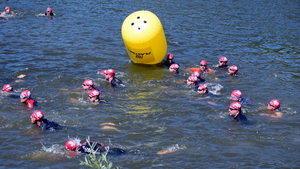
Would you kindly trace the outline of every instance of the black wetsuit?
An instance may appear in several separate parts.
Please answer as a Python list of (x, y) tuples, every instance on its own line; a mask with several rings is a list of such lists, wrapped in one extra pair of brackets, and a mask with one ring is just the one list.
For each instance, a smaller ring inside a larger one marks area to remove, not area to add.
[(116, 78), (112, 78), (114, 79), (110, 82), (111, 84), (111, 86), (116, 87), (118, 87), (122, 85), (123, 84), (121, 80)]
[(237, 115), (239, 116), (237, 116), (233, 119), (237, 122), (243, 122), (247, 121), (247, 119), (245, 115), (241, 112)]
[(50, 131), (61, 129), (61, 126), (55, 122), (50, 121), (46, 119), (44, 119), (41, 121), (41, 125), (39, 127), (43, 130), (52, 130)]
[[(90, 154), (91, 152), (91, 148), (93, 147), (93, 150), (97, 152), (97, 154), (100, 154), (106, 152), (106, 149), (104, 145), (100, 143), (93, 142), (89, 142), (91, 144), (88, 144), (88, 142), (84, 142), (79, 148), (78, 151), (84, 154)], [(108, 153), (108, 155), (121, 155), (125, 153), (125, 150), (118, 148), (109, 148)], [(93, 146), (93, 144), (95, 144), (94, 147)]]
[(172, 64), (176, 64), (175, 63), (172, 59), (171, 63), (166, 60), (164, 61), (164, 65), (168, 67), (169, 68)]
[[(54, 15), (51, 11), (50, 16), (54, 16)], [(44, 14), (47, 16), (47, 13)]]

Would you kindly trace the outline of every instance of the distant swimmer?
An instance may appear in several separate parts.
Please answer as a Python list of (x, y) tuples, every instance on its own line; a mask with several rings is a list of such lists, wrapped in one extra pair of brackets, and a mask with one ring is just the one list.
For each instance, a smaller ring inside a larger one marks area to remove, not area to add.
[(266, 114), (264, 113), (259, 115), (264, 116), (268, 116), (274, 118), (280, 118), (284, 115), (282, 114), (284, 113), (280, 112), (279, 108), (280, 110), (280, 106), (281, 102), (280, 101), (276, 99), (272, 99), (269, 103), (267, 107), (268, 113)]
[(242, 97), (242, 92), (239, 90), (235, 90), (233, 91), (232, 92), (230, 98), (231, 100), (240, 102), (241, 104), (248, 103), (252, 103), (252, 101), (245, 99)]
[(103, 70), (99, 72), (99, 74), (105, 76), (105, 78), (111, 85), (111, 86), (115, 87), (120, 86), (124, 86), (121, 80), (115, 77), (115, 71), (112, 69), (106, 69), (108, 70)]
[(165, 59), (164, 64), (168, 67), (169, 67), (173, 64), (175, 63), (174, 60), (174, 55), (172, 54), (168, 54), (166, 57), (166, 61)]
[(103, 143), (93, 142), (94, 141), (85, 142), (81, 144), (78, 142), (74, 140), (68, 140), (65, 144), (66, 149), (71, 151), (75, 151), (79, 154), (89, 154), (93, 152), (94, 152), (97, 154), (101, 154), (107, 152), (109, 156), (110, 155), (121, 155), (125, 154), (125, 150), (118, 148), (110, 148), (109, 146), (105, 146)]
[(227, 57), (223, 56), (221, 57), (220, 58), (218, 63), (218, 67), (228, 67), (227, 63), (228, 61)]
[(179, 71), (180, 65), (176, 63), (173, 63), (169, 68), (170, 73), (171, 72), (174, 72), (179, 73)]
[(94, 90), (95, 89), (93, 85), (94, 85), (94, 81), (90, 79), (88, 79), (84, 81), (82, 85), (82, 88), (85, 90)]
[(5, 84), (2, 88), (2, 93), (11, 93), (13, 90), (13, 86), (10, 84)]
[(236, 75), (238, 71), (239, 70), (237, 66), (233, 65), (231, 66), (230, 66), (228, 70), (228, 74), (232, 76), (236, 76)]
[(95, 89), (93, 91), (92, 89), (89, 93), (89, 99), (90, 101), (95, 103), (102, 102), (107, 102), (105, 100), (101, 99), (100, 98), (100, 91)]
[(200, 94), (207, 94), (208, 92), (208, 88), (206, 84), (203, 84), (199, 85), (197, 92)]
[(42, 16), (47, 16), (51, 17), (56, 15), (55, 13), (54, 15), (52, 8), (49, 7), (45, 10), (47, 11), (43, 14), (38, 14), (36, 15), (37, 17)]
[(14, 14), (14, 12), (10, 10), (12, 9), (8, 6), (7, 5), (4, 9), (6, 10), (0, 14), (0, 17), (4, 17), (13, 16)]
[(234, 121), (238, 122), (242, 122), (247, 121), (247, 119), (245, 115), (243, 114), (241, 109), (242, 105), (240, 102), (234, 102), (230, 104), (229, 109), (229, 115), (234, 117)]
[(36, 100), (31, 99), (31, 92), (29, 90), (25, 90), (21, 92), (20, 97), (21, 103), (25, 103), (28, 108), (31, 109), (33, 108), (36, 102), (34, 101)]
[(44, 113), (41, 111), (38, 110), (34, 111), (30, 117), (31, 121), (31, 123), (36, 125), (37, 126), (42, 130), (50, 130), (52, 131), (57, 130), (61, 128), (61, 126), (54, 122), (48, 120), (44, 118)]

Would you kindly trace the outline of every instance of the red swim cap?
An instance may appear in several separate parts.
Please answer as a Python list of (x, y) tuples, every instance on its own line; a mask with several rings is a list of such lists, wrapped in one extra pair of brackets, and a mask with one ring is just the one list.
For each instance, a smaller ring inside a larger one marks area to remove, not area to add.
[(202, 84), (197, 88), (200, 89), (208, 89), (206, 84)]
[(31, 92), (29, 90), (25, 90), (21, 92), (20, 97), (21, 98), (29, 97), (30, 99), (31, 95)]
[(52, 13), (52, 8), (48, 7), (46, 11), (51, 11)]
[(232, 103), (231, 103), (229, 107), (233, 109), (241, 109), (242, 106), (240, 102), (234, 102)]
[(6, 5), (5, 10), (10, 9), (10, 8), (11, 7), (7, 6)]
[(100, 91), (98, 90), (92, 90), (89, 92), (89, 96), (93, 97), (98, 96), (100, 95)]
[(220, 61), (227, 62), (228, 61), (227, 57), (223, 56), (218, 60)]
[(82, 83), (87, 86), (93, 86), (94, 83), (93, 80), (89, 79), (86, 80)]
[(171, 65), (170, 68), (173, 69), (178, 70), (180, 66), (178, 65), (180, 64), (175, 63)]
[(74, 151), (80, 146), (73, 140), (68, 140), (65, 144), (66, 149), (71, 150), (69, 151)]
[(167, 57), (168, 60), (173, 60), (174, 58), (173, 54), (168, 54)]
[(200, 63), (200, 65), (207, 65), (207, 61), (206, 60), (202, 60)]
[(188, 81), (189, 80), (192, 82), (196, 82), (198, 79), (196, 76), (192, 75), (188, 77)]
[(238, 67), (234, 65), (233, 65), (229, 67), (229, 70), (234, 71), (238, 71)]
[(31, 116), (31, 118), (34, 118), (36, 120), (40, 120), (44, 118), (44, 113), (41, 111), (37, 110), (33, 112)]
[(272, 99), (270, 102), (270, 105), (276, 108), (279, 108), (280, 106), (280, 101), (276, 99)]
[(13, 88), (11, 84), (6, 84), (2, 87), (2, 91), (5, 92), (10, 92), (14, 89)]
[(200, 78), (202, 73), (200, 71), (194, 70), (196, 71), (193, 71), (191, 75), (193, 75), (197, 77), (198, 78)]
[(234, 97), (241, 98), (242, 96), (242, 94), (240, 90), (234, 90), (233, 92), (232, 90), (231, 96)]

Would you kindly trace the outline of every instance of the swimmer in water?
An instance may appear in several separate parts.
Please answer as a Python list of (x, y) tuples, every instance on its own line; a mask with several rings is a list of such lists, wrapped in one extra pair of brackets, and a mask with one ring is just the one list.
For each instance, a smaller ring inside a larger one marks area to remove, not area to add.
[(88, 79), (84, 81), (82, 85), (82, 88), (85, 90), (94, 90), (95, 89), (93, 85), (94, 85), (94, 84), (93, 80), (89, 79)]
[(223, 56), (219, 59), (218, 66), (219, 67), (227, 67), (228, 65), (227, 64), (228, 60), (227, 57)]
[(115, 71), (112, 69), (106, 69), (108, 70), (103, 70), (99, 72), (99, 74), (105, 76), (105, 78), (113, 87), (122, 86), (123, 84), (121, 80), (116, 78), (115, 75)]
[(166, 57), (166, 61), (165, 59), (164, 64), (168, 67), (169, 67), (176, 62), (172, 61), (174, 60), (174, 55), (172, 54), (168, 54)]
[(10, 84), (5, 84), (2, 88), (2, 93), (11, 93), (13, 90), (13, 86)]
[(208, 88), (206, 84), (203, 84), (199, 85), (197, 92), (200, 94), (207, 94), (208, 92)]
[(206, 72), (210, 73), (214, 72), (214, 70), (207, 67), (207, 61), (206, 60), (202, 60), (200, 63), (200, 71), (202, 72)]
[(48, 7), (46, 10), (45, 15), (48, 16), (53, 16), (56, 15), (52, 12), (52, 8)]
[(93, 91), (92, 89), (89, 93), (89, 99), (91, 102), (95, 102), (96, 103), (101, 101), (100, 98), (100, 91), (95, 89)]
[(174, 72), (179, 73), (179, 71), (180, 65), (176, 63), (173, 63), (169, 68), (170, 73), (171, 72)]
[(281, 102), (280, 101), (276, 99), (272, 99), (269, 103), (267, 107), (268, 110), (268, 114), (259, 114), (262, 116), (268, 116), (274, 118), (280, 118), (284, 115), (282, 114), (284, 113), (280, 112), (279, 108), (280, 110), (280, 106)]
[(38, 110), (34, 111), (30, 117), (31, 121), (31, 123), (36, 125), (37, 126), (42, 130), (49, 130), (53, 131), (59, 129), (60, 127), (61, 126), (56, 123), (51, 121), (50, 121), (44, 118), (44, 113), (41, 111)]
[(198, 83), (198, 78), (196, 76), (192, 75), (188, 77), (187, 81), (187, 85), (195, 85), (195, 87)]
[(206, 82), (206, 80), (201, 78), (202, 73), (201, 72), (201, 71), (196, 70), (194, 71), (193, 71), (191, 75), (196, 76), (198, 80), (196, 81), (201, 82)]
[(239, 122), (247, 121), (247, 118), (246, 117), (242, 112), (241, 108), (242, 106), (240, 102), (234, 102), (230, 104), (229, 109), (229, 113), (230, 113), (229, 115), (234, 117), (234, 121)]
[(102, 143), (95, 142), (91, 141), (89, 142), (85, 142), (82, 144), (78, 143), (74, 140), (68, 140), (65, 144), (66, 149), (71, 151), (75, 151), (79, 154), (76, 155), (83, 154), (89, 154), (93, 151), (97, 153), (95, 154), (101, 154), (105, 152), (107, 152), (108, 155), (123, 155), (125, 152), (125, 150), (118, 148), (110, 148)]
[(253, 102), (246, 99), (242, 98), (242, 92), (239, 90), (235, 90), (233, 91), (232, 92), (230, 98), (231, 100), (239, 102), (242, 104), (245, 103), (251, 103)]
[(3, 9), (5, 9), (5, 11), (1, 13), (0, 17), (5, 17), (10, 15), (14, 15), (14, 12), (10, 10), (12, 9), (8, 6), (7, 6)]
[(31, 99), (31, 92), (29, 90), (25, 90), (21, 92), (20, 97), (21, 103), (25, 103), (28, 108), (31, 109), (33, 108), (36, 102), (34, 101), (36, 100)]
[(228, 74), (232, 76), (236, 76), (236, 75), (238, 71), (238, 67), (234, 65), (230, 66), (228, 70)]

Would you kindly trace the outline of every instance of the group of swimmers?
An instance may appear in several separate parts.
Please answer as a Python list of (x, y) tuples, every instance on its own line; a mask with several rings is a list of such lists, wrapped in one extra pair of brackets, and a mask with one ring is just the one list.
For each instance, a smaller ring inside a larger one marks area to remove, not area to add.
[[(77, 154), (82, 154), (80, 153), (89, 154), (93, 151), (99, 154), (106, 152), (110, 155), (121, 155), (125, 153), (125, 150), (118, 148), (109, 148), (102, 143), (92, 142), (94, 141), (81, 143), (80, 144), (79, 140), (68, 140), (65, 145), (66, 149), (77, 152)], [(50, 121), (43, 116), (45, 116), (44, 111), (36, 110), (31, 113), (30, 120), (32, 124), (34, 124), (42, 130), (48, 130), (52, 131), (61, 129), (63, 127), (56, 123), (57, 122)], [(88, 97), (90, 101), (96, 103), (101, 102), (105, 102), (105, 100), (100, 99), (100, 90), (95, 89), (93, 80), (88, 79), (83, 82), (82, 87), (83, 90), (89, 90)], [(115, 77), (115, 71), (112, 69), (105, 70), (99, 71), (99, 75), (103, 75), (108, 82), (114, 87), (123, 85), (121, 80)], [(31, 90), (23, 90), (20, 95), (20, 102), (25, 104), (30, 111), (33, 108), (37, 102), (31, 98)], [(2, 88), (2, 93), (9, 93), (13, 92), (13, 86), (10, 84), (5, 84)]]
[[(187, 85), (193, 85), (195, 86), (195, 90), (200, 94), (205, 94), (209, 93), (207, 85), (205, 84), (206, 80), (202, 79), (201, 76), (204, 73), (215, 73), (215, 70), (208, 68), (206, 60), (202, 60), (201, 62), (200, 60), (200, 67), (198, 68), (188, 68), (188, 72), (189, 71), (193, 72), (191, 74), (186, 81)], [(232, 102), (229, 106), (229, 115), (233, 117), (235, 121), (247, 121), (247, 120), (246, 116), (242, 113), (242, 104), (249, 103), (253, 102), (243, 98), (242, 97), (242, 92), (239, 90), (234, 90), (231, 94), (230, 99), (235, 102)], [(262, 116), (267, 116), (275, 118), (280, 118), (283, 114), (279, 111), (280, 107), (280, 101), (276, 99), (272, 99), (267, 106), (268, 114), (259, 114)], [(227, 65), (228, 61), (228, 57), (223, 56), (218, 59), (220, 60), (219, 61), (217, 67), (222, 68), (228, 68), (228, 72), (227, 74), (231, 76), (236, 76), (239, 69), (236, 65), (230, 65), (232, 66)], [(169, 54), (166, 56), (165, 65), (169, 67), (169, 71), (178, 73), (179, 72), (180, 64), (176, 63), (174, 60), (174, 56), (173, 54)], [(203, 83), (199, 85), (202, 81)]]
[[(8, 6), (7, 5), (4, 9), (4, 10), (0, 15), (0, 17), (11, 17), (17, 14), (14, 13), (16, 12), (11, 11), (11, 8)], [(50, 16), (48, 17), (52, 16), (57, 15), (53, 13), (52, 8), (49, 7), (45, 10), (47, 11), (43, 14), (39, 14), (35, 15), (38, 17), (39, 16)]]

